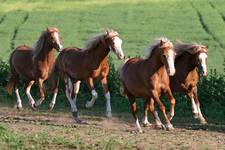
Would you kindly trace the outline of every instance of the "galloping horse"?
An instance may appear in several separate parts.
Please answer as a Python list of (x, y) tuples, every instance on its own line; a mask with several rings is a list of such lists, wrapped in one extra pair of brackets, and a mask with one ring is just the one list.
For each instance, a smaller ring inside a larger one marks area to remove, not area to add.
[[(14, 87), (15, 87), (15, 91), (17, 99), (17, 107), (20, 111), (22, 108), (22, 104), (21, 99), (19, 94), (18, 85), (19, 79), (24, 78), (28, 81), (28, 85), (26, 88), (26, 95), (28, 96), (29, 102), (30, 105), (33, 110), (36, 110), (36, 107), (40, 105), (45, 98), (45, 94), (43, 82), (48, 78), (51, 69), (54, 63), (54, 48), (58, 51), (62, 50), (61, 39), (59, 32), (57, 28), (47, 28), (47, 30), (42, 32), (42, 33), (38, 40), (33, 48), (30, 47), (26, 45), (19, 46), (12, 52), (9, 60), (11, 73), (10, 79), (8, 83), (6, 88), (9, 93), (11, 94)], [(32, 85), (36, 82), (38, 82), (39, 87), (40, 91), (40, 98), (36, 103), (30, 93), (30, 92)], [(54, 94), (53, 99), (57, 98)]]
[[(111, 102), (110, 93), (108, 88), (108, 84), (107, 77), (109, 73), (109, 62), (108, 57), (105, 57), (103, 61), (100, 63), (99, 67), (92, 72), (91, 76), (86, 79), (85, 78), (85, 83), (86, 83), (90, 91), (91, 91), (92, 97), (90, 101), (87, 101), (85, 107), (88, 108), (92, 108), (95, 102), (98, 97), (98, 93), (96, 91), (94, 87), (94, 82), (98, 81), (100, 80), (102, 85), (103, 91), (105, 95), (106, 101), (106, 115), (107, 117), (111, 117), (112, 116), (111, 111)], [(71, 80), (68, 78), (69, 79), (65, 79), (65, 83), (67, 91), (66, 90), (67, 97), (68, 97), (74, 93), (71, 93), (76, 91), (73, 91)], [(54, 103), (50, 103), (49, 108), (51, 111), (54, 107)], [(83, 50), (78, 48), (74, 47), (72, 49), (76, 51), (76, 50), (78, 51)], [(65, 48), (65, 51), (70, 49), (72, 48)]]
[[(174, 45), (175, 50), (176, 52), (175, 65), (176, 71), (175, 75), (170, 77), (170, 87), (173, 93), (177, 92), (184, 93), (189, 97), (192, 103), (192, 111), (194, 118), (198, 119), (202, 125), (207, 123), (201, 112), (200, 105), (197, 94), (197, 86), (199, 81), (198, 66), (200, 66), (202, 71), (202, 75), (205, 76), (207, 75), (207, 57), (208, 47), (203, 45), (195, 44), (191, 44), (179, 42)], [(155, 121), (159, 123), (161, 122), (158, 116), (158, 114), (156, 110), (153, 115), (155, 119)], [(147, 111), (147, 108), (144, 110)], [(147, 113), (146, 116), (144, 117), (147, 117)]]
[[(124, 54), (122, 48), (122, 41), (119, 37), (118, 33), (114, 31), (107, 31), (95, 37), (88, 41), (86, 46), (83, 50), (76, 48), (68, 48), (62, 51), (58, 56), (51, 75), (51, 88), (54, 92), (58, 92), (58, 86), (59, 76), (63, 76), (66, 86), (66, 95), (71, 105), (71, 110), (74, 118), (79, 124), (81, 121), (78, 115), (78, 110), (76, 106), (76, 100), (80, 85), (80, 81), (89, 80), (90, 78), (94, 78), (98, 76), (98, 69), (101, 64), (107, 57), (111, 49), (116, 55), (120, 59), (124, 59)], [(105, 94), (107, 106), (110, 103), (110, 94), (108, 90)], [(107, 87), (107, 82), (106, 78), (102, 78), (102, 85)], [(107, 107), (107, 112), (111, 113), (111, 107)], [(55, 100), (50, 103), (50, 107), (55, 104)], [(93, 89), (92, 95), (96, 95)], [(72, 91), (69, 86), (72, 85)]]
[[(159, 38), (156, 43), (148, 49), (148, 55), (146, 59), (138, 58), (131, 58), (121, 67), (120, 76), (124, 89), (124, 94), (127, 95), (131, 106), (132, 113), (135, 119), (138, 132), (142, 132), (138, 119), (137, 115), (137, 111), (135, 98), (137, 97), (146, 99), (144, 107), (147, 107), (149, 102), (151, 103), (150, 110), (153, 114), (152, 106), (152, 102), (154, 106), (154, 101), (156, 101), (164, 115), (166, 123), (166, 128), (169, 130), (173, 128), (172, 124), (171, 124), (169, 119), (166, 114), (166, 110), (165, 107), (159, 98), (162, 92), (166, 94), (167, 98), (170, 100), (171, 106), (170, 117), (172, 117), (174, 113), (175, 99), (174, 99), (169, 86), (169, 77), (175, 74), (174, 60), (175, 58), (175, 51), (172, 43), (168, 39), (164, 38)], [(143, 123), (147, 125), (151, 125), (150, 124), (147, 119), (148, 118), (144, 118)]]
[(196, 44), (177, 43), (174, 47), (177, 53), (177, 57), (175, 59), (175, 64), (177, 72), (176, 72), (174, 76), (169, 79), (171, 80), (170, 85), (172, 92), (178, 92), (185, 93), (190, 99), (192, 103), (192, 111), (194, 118), (198, 119), (202, 125), (207, 123), (201, 112), (200, 105), (197, 94), (197, 87), (199, 80), (198, 67), (199, 65), (202, 69), (202, 74), (203, 76), (207, 76), (207, 57), (208, 47), (203, 45)]

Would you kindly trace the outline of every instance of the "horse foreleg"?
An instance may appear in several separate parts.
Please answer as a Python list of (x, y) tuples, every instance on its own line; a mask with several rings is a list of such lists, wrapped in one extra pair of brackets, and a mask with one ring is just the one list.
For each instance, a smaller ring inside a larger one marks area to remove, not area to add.
[(29, 103), (32, 109), (35, 110), (36, 110), (35, 106), (35, 102), (31, 94), (30, 93), (31, 88), (35, 81), (33, 80), (31, 81), (30, 81), (26, 89), (26, 94), (29, 100)]
[(137, 111), (135, 98), (131, 97), (128, 97), (129, 99), (130, 104), (132, 113), (135, 120), (137, 131), (138, 132), (142, 133), (143, 132), (140, 126), (139, 121), (137, 115)]
[(197, 117), (200, 122), (200, 124), (207, 124), (207, 122), (203, 116), (201, 112), (200, 105), (200, 103), (198, 99), (197, 92), (197, 88), (195, 88), (193, 94), (194, 101), (196, 105), (198, 113), (198, 117)]
[(153, 124), (149, 123), (148, 118), (148, 111), (149, 103), (149, 99), (146, 99), (144, 105), (144, 117), (142, 121), (143, 125), (146, 127), (151, 127), (152, 125)]
[(156, 109), (155, 111), (154, 100), (153, 98), (150, 98), (150, 102), (149, 109), (152, 114), (152, 115), (154, 118), (156, 126), (156, 128), (165, 128), (160, 119), (158, 115), (158, 113)]
[(15, 91), (17, 99), (17, 108), (18, 110), (22, 110), (23, 109), (22, 106), (22, 102), (19, 94), (19, 90), (17, 86), (15, 89)]
[(107, 81), (107, 77), (106, 77), (102, 79), (101, 82), (103, 89), (104, 95), (105, 93), (106, 103), (106, 117), (110, 117), (108, 118), (112, 117), (111, 104), (111, 98), (110, 93), (108, 87)]
[(159, 98), (158, 92), (156, 91), (152, 91), (152, 96), (153, 94), (154, 99), (157, 103), (159, 105), (160, 109), (162, 112), (165, 119), (166, 125), (166, 129), (169, 130), (173, 129), (173, 125), (171, 124), (169, 119), (168, 118), (166, 114), (166, 108), (165, 107)]
[(40, 106), (44, 100), (45, 99), (45, 95), (44, 84), (43, 85), (44, 80), (40, 79), (38, 81), (40, 94), (40, 98), (35, 104), (36, 107)]
[(174, 110), (176, 101), (175, 100), (170, 89), (166, 89), (168, 90), (165, 92), (165, 94), (168, 100), (169, 98), (170, 102), (170, 110), (169, 117), (168, 115), (169, 120), (173, 120), (172, 119), (174, 115)]
[(89, 89), (91, 90), (92, 97), (90, 101), (87, 101), (85, 106), (86, 108), (90, 108), (93, 107), (94, 104), (98, 96), (98, 94), (94, 88), (93, 78), (92, 80), (92, 78), (88, 78), (87, 82), (86, 80)]
[(51, 102), (49, 104), (49, 108), (48, 106), (49, 110), (52, 110), (54, 107), (56, 102), (56, 98), (58, 93), (58, 88), (56, 88), (53, 93), (53, 96)]

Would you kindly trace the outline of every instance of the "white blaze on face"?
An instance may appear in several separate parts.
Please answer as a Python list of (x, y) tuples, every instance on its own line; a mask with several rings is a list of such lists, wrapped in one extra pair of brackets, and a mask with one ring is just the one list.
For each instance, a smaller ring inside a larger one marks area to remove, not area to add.
[(56, 42), (60, 49), (62, 49), (63, 46), (61, 44), (59, 39), (59, 35), (58, 32), (54, 32), (54, 38)]
[(123, 59), (124, 58), (124, 54), (122, 48), (122, 41), (119, 37), (115, 37), (114, 40), (115, 48), (115, 52), (120, 59)]
[(201, 65), (203, 73), (203, 76), (206, 76), (207, 74), (207, 67), (206, 63), (207, 55), (206, 53), (200, 53), (199, 56), (199, 58)]
[(169, 55), (167, 59), (168, 65), (169, 69), (168, 67), (169, 71), (169, 75), (171, 76), (175, 74), (175, 70), (174, 59), (174, 53), (172, 49), (170, 49), (168, 53)]

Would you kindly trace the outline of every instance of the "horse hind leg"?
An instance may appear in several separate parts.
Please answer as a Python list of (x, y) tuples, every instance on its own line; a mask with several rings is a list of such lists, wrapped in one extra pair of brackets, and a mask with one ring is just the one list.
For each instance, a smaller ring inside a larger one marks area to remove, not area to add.
[[(65, 90), (67, 98), (70, 103), (71, 107), (71, 110), (74, 120), (77, 122), (75, 123), (86, 124), (86, 122), (81, 120), (79, 116), (78, 110), (76, 105), (77, 95), (79, 91), (80, 85), (80, 83), (82, 82), (78, 81), (72, 84), (71, 80), (69, 79), (68, 79), (71, 84), (72, 86), (73, 84), (73, 88), (69, 86), (69, 84), (66, 85), (66, 92)], [(71, 90), (72, 89), (74, 90)], [(75, 96), (72, 96), (73, 95)]]
[(6, 91), (7, 90), (9, 94), (12, 94), (13, 89), (15, 86), (15, 92), (17, 100), (17, 102), (16, 106), (18, 110), (22, 110), (23, 109), (22, 104), (21, 98), (19, 92), (18, 86), (17, 83), (18, 85), (19, 75), (14, 71), (13, 71), (9, 81), (6, 87)]
[(18, 87), (15, 88), (15, 92), (17, 99), (17, 108), (19, 111), (23, 110), (22, 103), (20, 96)]
[(148, 113), (149, 101), (150, 100), (146, 99), (144, 105), (144, 117), (142, 121), (143, 125), (146, 127), (151, 127), (152, 125), (148, 120)]
[(98, 97), (98, 94), (94, 88), (94, 85), (92, 77), (91, 79), (90, 77), (87, 81), (88, 88), (91, 90), (92, 97), (91, 100), (87, 101), (85, 105), (86, 108), (90, 108), (93, 107), (93, 106), (95, 102)]
[(143, 132), (139, 123), (139, 121), (137, 115), (137, 111), (136, 102), (134, 97), (130, 97), (128, 96), (131, 108), (132, 113), (135, 120), (136, 126), (136, 132), (142, 133)]
[(35, 110), (36, 110), (35, 103), (35, 102), (31, 94), (30, 93), (31, 88), (35, 81), (33, 80), (31, 80), (28, 84), (27, 88), (26, 89), (26, 94), (29, 100), (29, 103), (32, 109)]
[(44, 100), (45, 99), (45, 95), (44, 84), (43, 85), (44, 80), (43, 79), (39, 79), (38, 81), (40, 94), (40, 98), (37, 102), (36, 100), (35, 107), (36, 107), (40, 106)]
[(111, 96), (109, 91), (107, 82), (107, 78), (106, 77), (102, 79), (101, 82), (103, 89), (104, 95), (105, 93), (106, 103), (106, 117), (110, 118), (111, 117), (112, 117), (111, 102)]

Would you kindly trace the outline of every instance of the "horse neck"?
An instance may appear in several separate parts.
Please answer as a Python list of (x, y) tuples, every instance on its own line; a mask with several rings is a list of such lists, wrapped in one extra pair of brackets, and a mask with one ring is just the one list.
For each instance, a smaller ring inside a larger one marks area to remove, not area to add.
[(92, 68), (96, 69), (97, 68), (98, 68), (101, 63), (107, 56), (109, 52), (109, 49), (105, 43), (104, 45), (101, 41), (101, 45), (100, 42), (97, 47), (91, 50), (90, 54), (92, 58), (93, 62), (92, 60), (93, 64), (92, 62)]
[(34, 61), (41, 63), (45, 63), (46, 64), (50, 67), (53, 65), (54, 61), (54, 51), (53, 47), (48, 44), (49, 43), (45, 42), (42, 49), (41, 49), (39, 53), (34, 59)]
[(197, 63), (195, 57), (195, 55), (187, 53), (186, 53), (177, 60), (179, 61), (175, 61), (175, 64), (179, 64), (182, 68), (183, 71), (184, 69), (185, 74), (187, 74), (197, 68)]
[[(148, 65), (147, 66), (148, 70), (150, 70), (154, 72), (158, 71), (160, 68), (164, 66), (162, 62), (160, 56), (161, 58), (160, 51), (161, 50), (156, 50), (157, 49), (153, 50), (153, 51), (150, 57), (149, 58), (148, 57), (146, 61)], [(151, 67), (151, 69), (148, 68)]]

